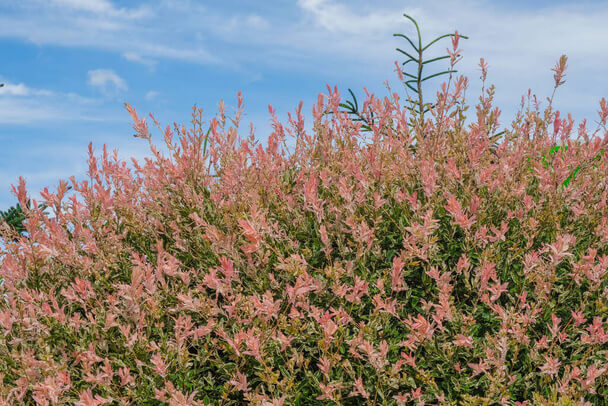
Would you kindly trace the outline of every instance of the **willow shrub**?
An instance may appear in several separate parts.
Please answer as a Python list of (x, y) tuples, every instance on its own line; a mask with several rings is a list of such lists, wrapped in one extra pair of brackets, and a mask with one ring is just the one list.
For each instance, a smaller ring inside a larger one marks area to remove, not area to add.
[[(204, 132), (201, 110), (193, 110), (193, 128), (162, 128), (167, 153), (155, 147), (145, 121), (129, 106), (137, 136), (149, 142), (153, 157), (129, 166), (105, 149), (99, 157), (89, 147), (89, 180), (68, 182), (60, 181), (56, 191), (42, 190), (43, 202), (31, 204), (22, 178), (14, 191), (24, 209), (26, 234), (18, 235), (5, 226), (0, 269), (0, 400), (5, 404), (61, 404), (280, 405), (439, 404), (444, 405), (529, 404), (603, 404), (607, 398), (608, 222), (607, 155), (594, 159), (607, 142), (608, 105), (602, 99), (599, 128), (592, 134), (582, 123), (576, 141), (569, 138), (574, 125), (549, 107), (542, 111), (530, 96), (495, 150), (490, 148), (499, 113), (492, 105), (493, 88), (483, 90), (472, 124), (465, 124), (467, 78), (458, 77), (445, 83), (424, 121), (395, 94), (383, 99), (369, 95), (362, 114), (375, 113), (367, 133), (340, 108), (340, 94), (330, 87), (313, 108), (314, 130), (306, 132), (301, 104), (285, 127), (270, 109), (274, 126), (266, 147), (238, 134), (243, 99), (234, 118), (227, 117), (223, 104)], [(555, 68), (556, 87), (563, 82), (564, 57)], [(556, 160), (548, 153), (559, 141), (566, 146)], [(581, 167), (566, 188), (562, 183), (577, 165)]]

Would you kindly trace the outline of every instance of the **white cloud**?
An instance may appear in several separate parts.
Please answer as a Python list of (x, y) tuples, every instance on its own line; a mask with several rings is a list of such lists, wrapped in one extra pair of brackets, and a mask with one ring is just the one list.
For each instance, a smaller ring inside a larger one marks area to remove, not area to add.
[(155, 67), (157, 63), (155, 60), (141, 56), (141, 55), (135, 52), (126, 52), (122, 54), (123, 58), (131, 62), (133, 62), (141, 64), (149, 68), (150, 70), (154, 70)]
[(159, 92), (155, 91), (148, 91), (145, 96), (145, 99), (150, 101), (156, 99), (160, 94)]
[(151, 13), (149, 9), (145, 7), (131, 8), (116, 8), (112, 2), (107, 0), (52, 0), (51, 4), (65, 12), (73, 12), (75, 13), (82, 12), (95, 15), (96, 17), (100, 17), (104, 16), (116, 18), (138, 19), (150, 15)]
[(178, 48), (169, 45), (155, 44), (151, 42), (143, 43), (138, 46), (142, 54), (154, 57), (184, 61), (202, 64), (222, 64), (221, 60), (217, 57), (209, 52), (201, 48), (196, 49)]
[(298, 6), (313, 16), (315, 23), (319, 25), (328, 32), (339, 32), (347, 34), (354, 34), (358, 36), (364, 33), (368, 35), (374, 33), (387, 31), (387, 28), (394, 27), (402, 21), (402, 17), (398, 10), (393, 10), (361, 12), (358, 13), (346, 5), (329, 0), (298, 0)]
[(57, 120), (65, 119), (64, 113), (51, 105), (46, 105), (42, 103), (20, 99), (14, 99), (0, 98), (0, 123), (5, 124), (25, 124), (38, 121)]
[(87, 98), (71, 92), (66, 93), (34, 88), (23, 83), (14, 83), (0, 78), (0, 82), (5, 84), (0, 90), (0, 124), (25, 125), (35, 125), (52, 121), (70, 121), (74, 120), (91, 121), (109, 120), (113, 118), (99, 116), (99, 110), (101, 106), (101, 100)]
[(246, 19), (246, 23), (251, 27), (256, 29), (265, 30), (269, 28), (270, 26), (269, 22), (264, 18), (258, 15), (252, 14), (253, 15), (249, 15)]
[[(250, 14), (248, 15), (236, 15), (229, 18), (226, 18), (224, 24), (216, 24), (220, 21), (215, 21), (216, 27), (215, 35), (222, 36), (226, 39), (237, 36), (243, 36), (252, 39), (261, 33), (268, 32), (271, 26), (270, 22), (265, 18), (257, 14)], [(205, 37), (201, 33), (197, 33), (197, 36), (201, 39)]]
[(78, 10), (82, 10), (97, 13), (106, 13), (115, 10), (113, 6), (109, 1), (105, 0), (52, 0), (56, 5)]
[[(423, 3), (389, 0), (373, 3), (362, 0), (299, 0), (295, 2), (274, 1), (260, 2), (244, 11), (218, 6), (212, 2), (202, 6), (195, 0), (153, 0), (126, 7), (114, 0), (58, 0), (68, 12), (48, 5), (48, 0), (24, 0), (11, 7), (11, 13), (0, 13), (0, 37), (24, 39), (39, 44), (49, 44), (115, 52), (130, 61), (152, 68), (163, 59), (226, 67), (244, 76), (269, 68), (324, 78), (329, 82), (339, 81), (357, 86), (377, 84), (381, 90), (384, 79), (394, 79), (393, 61), (403, 59), (394, 48), (406, 45), (404, 40), (392, 37), (393, 33), (415, 34), (414, 26), (401, 15), (406, 12), (418, 20), (425, 41), (457, 29), (471, 38), (461, 43), (465, 56), (458, 69), (469, 77), (473, 86), (480, 74), (476, 66), (480, 57), (484, 57), (490, 66), (489, 80), (497, 85), (497, 100), (518, 104), (520, 95), (530, 86), (548, 85), (539, 90), (539, 96), (546, 94), (552, 78), (551, 68), (562, 53), (569, 55), (568, 85), (590, 88), (589, 96), (594, 100), (602, 89), (608, 88), (608, 79), (603, 72), (608, 63), (608, 54), (600, 49), (602, 38), (608, 38), (608, 2), (558, 2), (541, 7), (533, 3), (493, 2), (489, 0), (460, 0), (457, 5), (447, 0), (428, 0)], [(562, 91), (571, 106), (582, 105), (580, 96)], [(442, 54), (450, 40), (445, 40), (434, 49)], [(474, 101), (476, 89), (468, 91)]]
[(182, 7), (180, 1), (157, 0), (128, 7), (118, 7), (108, 0), (23, 0), (6, 9), (0, 1), (0, 38), (17, 38), (39, 45), (50, 45), (116, 52), (128, 60), (144, 64), (152, 69), (158, 58), (184, 61), (201, 64), (221, 64), (220, 58), (207, 50), (194, 31), (198, 32), (212, 16), (205, 15), (205, 9), (198, 6)]
[(0, 95), (7, 94), (7, 95), (22, 96), (28, 95), (30, 91), (30, 89), (25, 86), (25, 85), (21, 83), (19, 84), (4, 84), (4, 86), (0, 88)]
[[(385, 0), (374, 4), (361, 0), (298, 0), (294, 5), (279, 1), (260, 3), (257, 10), (240, 13), (232, 9), (204, 6), (192, 0), (155, 0), (128, 7), (119, 8), (109, 0), (53, 0), (54, 7), (50, 7), (47, 0), (22, 0), (7, 13), (0, 14), (0, 37), (22, 38), (35, 43), (101, 49), (119, 53), (126, 59), (153, 68), (157, 59), (170, 59), (197, 63), (247, 67), (254, 62), (276, 67), (316, 69), (315, 73), (324, 73), (335, 63), (353, 64), (356, 69), (376, 74), (384, 71), (385, 61), (398, 58), (393, 48), (401, 42), (391, 36), (396, 32), (414, 33), (413, 26), (402, 15), (405, 11), (420, 21), (425, 39), (457, 29), (472, 36), (465, 46), (465, 56), (483, 56), (491, 62), (504, 64), (506, 70), (523, 69), (527, 64), (536, 62), (545, 66), (536, 56), (549, 55), (555, 59), (565, 49), (571, 54), (599, 58), (596, 62), (585, 62), (599, 70), (608, 59), (608, 54), (595, 49), (599, 40), (608, 36), (608, 3), (560, 3), (539, 9), (534, 5), (513, 6), (488, 0), (462, 0), (457, 5), (447, 0), (430, 0), (421, 5), (399, 0)], [(521, 58), (525, 63), (513, 63), (515, 58)], [(264, 58), (259, 58), (260, 51), (264, 52)], [(328, 63), (319, 64), (321, 58)]]
[(80, 100), (90, 100), (81, 97), (75, 98), (68, 98), (66, 94), (59, 94), (48, 98), (41, 98), (38, 96), (26, 98), (20, 97), (8, 98), (0, 97), (0, 124), (24, 125), (22, 126), (37, 125), (43, 123), (64, 121), (105, 121), (114, 120), (116, 119), (107, 115), (101, 117), (98, 110), (100, 106), (97, 102), (87, 104)]
[(63, 111), (61, 107), (74, 101), (82, 105), (86, 105), (86, 99), (84, 99), (72, 94), (60, 94), (44, 89), (33, 88), (23, 83), (13, 83), (9, 81), (0, 80), (4, 85), (0, 90), (0, 123), (7, 124), (24, 124), (52, 120), (70, 119), (70, 115), (67, 110)]
[(11, 83), (4, 83), (4, 86), (0, 87), (0, 96), (4, 95), (15, 96), (43, 95), (50, 95), (53, 93), (47, 90), (33, 89), (29, 87), (22, 83), (15, 84)]
[[(478, 61), (482, 56), (490, 66), (488, 82), (496, 85), (495, 105), (503, 109), (502, 123), (507, 126), (519, 106), (521, 96), (530, 88), (543, 100), (552, 93), (553, 74), (550, 70), (561, 54), (567, 54), (569, 67), (566, 73), (566, 85), (558, 90), (554, 106), (563, 112), (572, 111), (575, 119), (596, 118), (597, 103), (601, 97), (607, 96), (608, 82), (604, 67), (608, 65), (608, 53), (602, 51), (602, 38), (608, 38), (608, 2), (578, 2), (549, 4), (544, 7), (531, 3), (492, 2), (488, 0), (462, 0), (457, 5), (447, 0), (432, 0), (417, 4), (390, 0), (374, 4), (353, 0), (299, 0), (297, 4), (307, 19), (307, 24), (297, 24), (281, 35), (273, 35), (272, 40), (281, 44), (284, 51), (293, 43), (293, 52), (286, 51), (282, 53), (302, 63), (302, 69), (314, 69), (330, 79), (369, 87), (386, 79), (395, 80), (393, 61), (404, 61), (404, 57), (395, 51), (395, 47), (410, 48), (405, 39), (392, 37), (392, 33), (403, 33), (415, 38), (415, 28), (402, 14), (412, 15), (420, 24), (424, 44), (442, 34), (457, 30), (471, 38), (461, 41), (464, 59), (457, 67), (460, 73), (469, 77), (468, 102), (476, 103), (480, 90)], [(445, 38), (427, 56), (445, 54), (445, 48), (452, 45)], [(434, 90), (442, 81), (438, 79), (427, 84), (428, 96), (434, 97)], [(446, 65), (440, 62), (428, 71), (437, 72)], [(308, 55), (308, 60), (298, 59), (297, 52)]]
[(116, 74), (113, 70), (107, 69), (97, 69), (88, 71), (88, 84), (93, 87), (98, 88), (105, 96), (112, 96), (122, 91), (126, 91), (128, 88), (126, 81)]

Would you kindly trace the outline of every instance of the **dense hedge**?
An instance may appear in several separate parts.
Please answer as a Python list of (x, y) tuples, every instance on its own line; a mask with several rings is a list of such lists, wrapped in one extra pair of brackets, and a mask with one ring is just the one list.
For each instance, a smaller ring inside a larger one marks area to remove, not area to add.
[[(148, 141), (154, 158), (128, 165), (106, 150), (98, 157), (90, 146), (88, 181), (60, 182), (56, 191), (43, 190), (44, 201), (29, 205), (24, 180), (14, 189), (26, 218), (24, 236), (5, 226), (1, 255), (0, 346), (0, 402), (7, 404), (211, 404), (216, 405), (411, 404), (474, 405), (507, 404), (605, 404), (607, 399), (608, 219), (606, 178), (608, 158), (602, 151), (606, 143), (607, 103), (602, 100), (599, 127), (593, 134), (581, 125), (576, 142), (570, 139), (574, 124), (551, 109), (524, 106), (495, 149), (491, 148), (499, 111), (492, 106), (493, 87), (483, 92), (472, 124), (466, 124), (465, 78), (455, 76), (437, 95), (437, 103), (422, 117), (395, 94), (388, 98), (368, 97), (361, 114), (369, 117), (369, 132), (361, 131), (362, 123), (340, 110), (340, 94), (329, 88), (313, 108), (314, 130), (306, 132), (301, 104), (284, 127), (272, 112), (273, 126), (266, 148), (238, 130), (243, 105), (231, 120), (220, 103), (220, 113), (205, 126), (199, 109), (193, 111), (193, 128), (162, 128), (168, 154), (156, 149), (145, 121), (129, 106), (138, 136)], [(548, 154), (559, 142), (569, 147), (558, 154)], [(566, 65), (556, 66), (556, 86)], [(565, 186), (563, 182), (578, 165), (576, 176)]]

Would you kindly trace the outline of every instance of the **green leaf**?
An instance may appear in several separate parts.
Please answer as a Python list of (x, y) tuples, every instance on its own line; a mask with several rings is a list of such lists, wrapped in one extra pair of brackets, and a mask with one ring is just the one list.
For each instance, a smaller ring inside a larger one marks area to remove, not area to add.
[[(446, 34), (437, 38), (425, 46), (422, 50), (422, 51), (426, 51), (425, 50), (436, 42), (442, 39), (448, 37), (456, 35), (454, 34)], [(465, 39), (469, 39), (467, 36), (459, 34), (459, 37)]]
[(447, 70), (428, 76), (421, 80), (421, 82), (423, 82), (429, 79), (445, 74), (456, 72), (455, 70)]
[(430, 60), (425, 61), (421, 64), (425, 65), (423, 64), (431, 63), (436, 61), (446, 59), (451, 57), (448, 55), (444, 55), (446, 56), (437, 57)]
[(416, 93), (418, 93), (418, 90), (412, 86), (408, 83), (406, 83), (406, 85), (408, 88)]
[(393, 36), (397, 37), (401, 37), (405, 38), (416, 51), (416, 52), (420, 52), (419, 51), (418, 49), (410, 39), (410, 38), (403, 34), (393, 34)]
[(403, 16), (407, 18), (414, 23), (414, 24), (416, 28), (418, 37), (418, 41), (419, 45), (418, 48), (421, 48), (421, 36), (419, 27), (416, 21), (410, 16), (406, 14), (403, 14)]
[(348, 90), (352, 97), (354, 102), (356, 112), (357, 111), (359, 110), (358, 105), (358, 103), (355, 95), (353, 91), (349, 88)]
[(397, 51), (402, 53), (410, 58), (411, 61), (418, 62), (419, 60), (411, 55), (407, 52), (399, 48), (396, 48)]

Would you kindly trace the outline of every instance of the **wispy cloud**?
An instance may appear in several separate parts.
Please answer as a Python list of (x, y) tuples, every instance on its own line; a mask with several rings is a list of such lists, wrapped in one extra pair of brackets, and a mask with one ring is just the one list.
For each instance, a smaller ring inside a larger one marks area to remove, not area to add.
[(311, 15), (315, 24), (321, 27), (327, 32), (338, 33), (360, 36), (380, 33), (384, 33), (389, 27), (394, 27), (403, 21), (401, 15), (395, 10), (385, 10), (362, 12), (345, 4), (329, 0), (298, 0), (297, 4), (303, 10)]
[[(389, 0), (378, 5), (355, 0), (299, 0), (297, 4), (308, 20), (307, 28), (296, 25), (289, 31), (273, 38), (294, 44), (294, 52), (307, 53), (310, 63), (302, 62), (309, 69), (323, 69), (327, 76), (351, 81), (358, 76), (363, 84), (370, 86), (385, 79), (395, 79), (392, 70), (392, 61), (405, 59), (395, 51), (395, 47), (408, 47), (405, 40), (391, 37), (394, 32), (416, 36), (415, 26), (403, 17), (403, 12), (411, 15), (420, 23), (425, 44), (442, 34), (458, 31), (469, 36), (469, 40), (460, 42), (464, 52), (464, 59), (458, 66), (459, 72), (470, 78), (469, 101), (474, 101), (480, 90), (478, 62), (482, 56), (490, 65), (489, 81), (497, 86), (496, 103), (505, 110), (501, 120), (507, 124), (517, 108), (521, 96), (530, 88), (540, 96), (549, 95), (553, 84), (550, 70), (562, 53), (568, 55), (567, 85), (558, 92), (557, 107), (575, 113), (575, 119), (594, 118), (597, 103), (602, 96), (607, 96), (608, 82), (604, 67), (608, 65), (608, 54), (598, 47), (608, 35), (608, 2), (551, 3), (541, 6), (534, 3), (514, 5), (506, 2), (493, 2), (486, 0), (468, 0), (456, 2), (441, 0), (423, 2), (425, 6)], [(327, 60), (340, 64), (340, 69), (331, 69), (329, 64), (318, 65), (321, 54)], [(449, 40), (436, 47), (435, 52), (444, 53)], [(427, 89), (437, 84), (429, 83)]]
[[(415, 34), (414, 26), (401, 15), (407, 12), (420, 22), (425, 42), (441, 34), (458, 30), (471, 38), (463, 42), (464, 58), (458, 70), (471, 78), (471, 94), (477, 94), (478, 60), (484, 56), (490, 67), (489, 80), (497, 85), (497, 102), (516, 105), (521, 95), (531, 86), (541, 95), (550, 92), (551, 74), (549, 70), (563, 52), (569, 56), (568, 84), (561, 92), (567, 108), (579, 108), (583, 103), (575, 89), (588, 88), (587, 96), (593, 104), (608, 85), (603, 66), (608, 66), (608, 54), (597, 48), (601, 38), (608, 38), (608, 2), (547, 3), (543, 6), (481, 0), (429, 0), (422, 4), (392, 0), (373, 3), (362, 0), (299, 0), (294, 3), (270, 0), (249, 8), (198, 2), (191, 0), (152, 0), (148, 2), (130, 2), (128, 7), (110, 0), (23, 0), (0, 15), (0, 37), (19, 38), (30, 42), (113, 52), (152, 71), (168, 60), (226, 68), (239, 75), (250, 78), (268, 69), (326, 78), (329, 83), (337, 82), (381, 88), (383, 80), (395, 78), (392, 62), (403, 59), (394, 48), (405, 45), (403, 40), (392, 37), (393, 33)], [(443, 53), (443, 44), (435, 49)]]
[(135, 18), (139, 18), (143, 16), (149, 15), (149, 11), (146, 7), (128, 8), (116, 8), (113, 3), (108, 0), (51, 0), (50, 5), (60, 9), (63, 11), (74, 11), (91, 13), (100, 16), (106, 15), (114, 17)]
[(148, 67), (152, 72), (156, 66), (157, 62), (157, 61), (150, 58), (146, 58), (135, 52), (126, 52), (122, 54), (123, 58), (131, 62), (138, 63)]
[(72, 92), (59, 92), (31, 87), (23, 83), (15, 83), (1, 79), (4, 86), (0, 88), (0, 123), (15, 125), (35, 125), (56, 121), (89, 121), (112, 120), (112, 115), (101, 116), (99, 111), (103, 104), (102, 100), (85, 97)]
[(88, 79), (87, 83), (91, 86), (98, 89), (106, 96), (113, 96), (118, 94), (123, 91), (127, 91), (128, 87), (126, 81), (115, 73), (113, 70), (107, 69), (95, 69), (87, 72)]
[(161, 94), (157, 91), (148, 91), (145, 96), (145, 99), (150, 101), (155, 99)]
[(115, 10), (111, 3), (105, 0), (52, 0), (56, 5), (72, 9), (83, 10), (98, 13), (105, 13), (115, 11)]
[(47, 105), (29, 100), (25, 100), (0, 98), (0, 123), (5, 124), (30, 124), (36, 122), (67, 119), (65, 112), (51, 105)]
[[(391, 36), (396, 32), (414, 33), (414, 28), (401, 16), (404, 12), (413, 15), (422, 25), (424, 34), (429, 36), (457, 29), (471, 36), (465, 50), (469, 55), (482, 56), (511, 70), (521, 70), (531, 63), (545, 64), (544, 57), (556, 58), (565, 49), (573, 56), (594, 56), (594, 61), (587, 64), (598, 69), (608, 60), (608, 54), (596, 50), (597, 39), (608, 37), (608, 3), (554, 4), (541, 9), (485, 0), (466, 0), (457, 2), (442, 0), (428, 1), (422, 6), (395, 0), (372, 3), (361, 0), (298, 0), (295, 4), (273, 1), (260, 6), (258, 13), (247, 10), (240, 11), (211, 4), (202, 6), (197, 2), (186, 0), (154, 0), (120, 8), (109, 0), (24, 0), (0, 16), (0, 36), (21, 38), (35, 43), (103, 49), (117, 52), (128, 60), (152, 68), (159, 59), (171, 59), (203, 64), (222, 64), (232, 66), (250, 66), (251, 62), (279, 66), (289, 66), (288, 58), (292, 58), (291, 65), (300, 65), (307, 60), (306, 69), (321, 69), (319, 57), (352, 62), (356, 60), (363, 71), (373, 68), (377, 74), (386, 60), (397, 58), (393, 47), (400, 42)], [(525, 63), (514, 63), (514, 59), (525, 60)], [(259, 58), (260, 51), (264, 51), (264, 58)]]
[(33, 89), (29, 87), (22, 83), (15, 84), (11, 83), (3, 83), (3, 85), (0, 89), (0, 96), (4, 95), (15, 96), (27, 96), (31, 95), (48, 96), (53, 94), (51, 91), (38, 89)]
[(270, 28), (270, 23), (264, 18), (258, 15), (254, 14), (247, 16), (245, 20), (247, 25), (248, 25), (253, 28), (263, 30)]
[[(192, 8), (196, 12), (177, 7), (175, 1), (159, 0), (130, 7), (118, 7), (108, 0), (23, 0), (0, 13), (0, 37), (21, 39), (39, 45), (57, 45), (65, 47), (75, 47), (116, 52), (128, 60), (141, 63), (149, 67), (153, 66), (155, 58), (179, 60), (202, 64), (221, 64), (220, 59), (211, 53), (201, 41), (197, 40), (196, 34), (207, 18), (198, 7)], [(4, 9), (0, 3), (0, 10)]]

